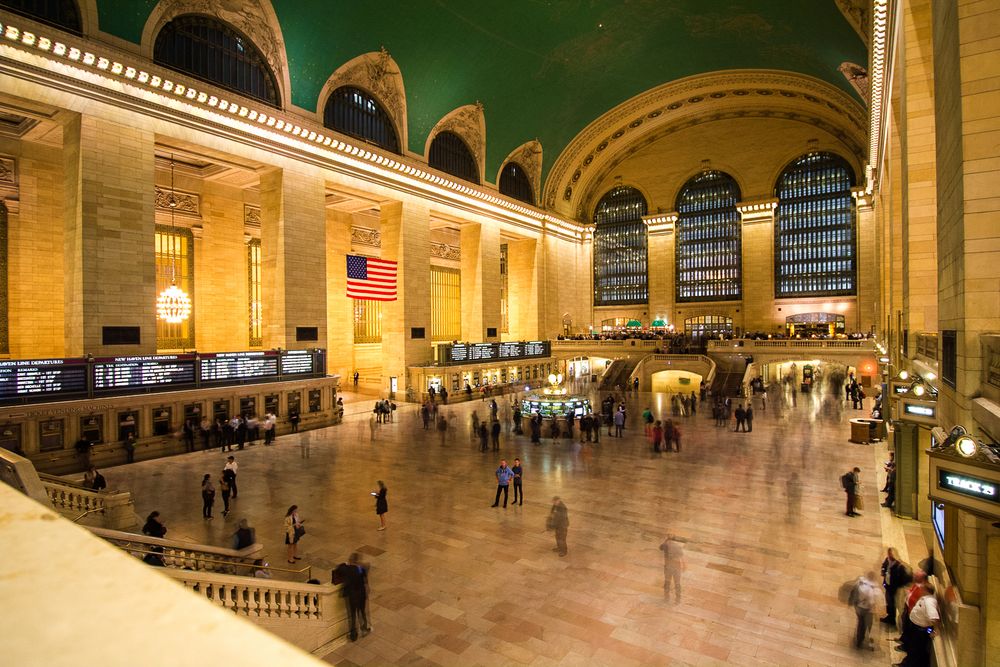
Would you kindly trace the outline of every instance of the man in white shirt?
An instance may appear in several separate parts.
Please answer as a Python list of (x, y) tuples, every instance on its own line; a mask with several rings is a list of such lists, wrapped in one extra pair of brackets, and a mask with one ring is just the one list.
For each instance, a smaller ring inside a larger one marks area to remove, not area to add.
[[(233, 456), (229, 456), (224, 467), (223, 476), (229, 478), (228, 482), (231, 488), (231, 496), (234, 500), (238, 494), (236, 479), (238, 472), (238, 464)], [(231, 471), (231, 475), (225, 472), (227, 471)]]
[(861, 649), (866, 643), (874, 650), (874, 645), (869, 636), (873, 620), (874, 612), (879, 595), (879, 588), (874, 581), (876, 573), (870, 572), (859, 578), (851, 592), (849, 601), (855, 611), (857, 618), (855, 638), (855, 647)]
[(939, 609), (933, 586), (930, 582), (924, 582), (920, 597), (909, 613), (909, 619), (913, 627), (904, 645), (907, 655), (901, 664), (907, 667), (929, 667), (931, 654), (933, 650), (932, 641), (936, 636), (940, 621)]

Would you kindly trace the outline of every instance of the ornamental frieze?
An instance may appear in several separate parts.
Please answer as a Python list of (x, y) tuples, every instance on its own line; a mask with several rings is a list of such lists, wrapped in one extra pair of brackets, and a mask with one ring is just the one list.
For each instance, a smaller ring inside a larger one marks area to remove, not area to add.
[(351, 226), (351, 240), (353, 244), (375, 247), (381, 247), (381, 242), (380, 233), (377, 229), (359, 226)]
[(446, 243), (430, 242), (430, 256), (448, 260), (460, 261), (461, 257), (460, 246), (451, 245)]
[(200, 199), (198, 195), (180, 192), (164, 188), (155, 187), (155, 208), (166, 211), (172, 211), (181, 215), (200, 216)]

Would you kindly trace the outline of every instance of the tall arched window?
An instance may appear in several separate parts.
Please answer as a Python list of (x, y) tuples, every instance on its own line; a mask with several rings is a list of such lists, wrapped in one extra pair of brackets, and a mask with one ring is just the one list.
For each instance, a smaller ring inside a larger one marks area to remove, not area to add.
[(499, 189), (500, 193), (532, 205), (534, 204), (534, 200), (533, 189), (529, 178), (526, 172), (520, 165), (515, 162), (508, 162), (504, 167), (500, 175), (499, 184)]
[(82, 31), (82, 21), (77, 3), (73, 0), (0, 0), (0, 8), (19, 14), (48, 25), (80, 35)]
[(428, 163), (430, 167), (476, 184), (480, 183), (478, 164), (472, 152), (463, 140), (457, 135), (448, 131), (442, 131), (435, 136), (429, 148)]
[(642, 218), (647, 212), (647, 202), (641, 193), (633, 187), (619, 186), (609, 191), (600, 201), (595, 209), (594, 220), (595, 227), (593, 243), (594, 306), (644, 303), (648, 302), (648, 283), (647, 234), (646, 225)]
[(154, 47), (154, 59), (156, 63), (276, 107), (281, 107), (277, 82), (260, 50), (247, 37), (228, 25), (214, 18), (200, 15), (184, 15), (175, 18), (164, 26), (157, 35)]
[(740, 218), (736, 205), (740, 198), (739, 187), (732, 177), (720, 171), (706, 171), (691, 179), (683, 186), (677, 199), (676, 244), (675, 258), (676, 276), (676, 298), (678, 302), (736, 300), (741, 299), (741, 235)]
[(344, 86), (335, 90), (327, 100), (324, 111), (324, 125), (339, 132), (373, 143), (386, 150), (398, 154), (400, 151), (398, 138), (391, 119), (384, 109), (373, 96), (358, 88), (350, 86)]
[(857, 292), (856, 227), (851, 188), (854, 183), (854, 173), (845, 160), (829, 153), (810, 153), (794, 161), (779, 177), (776, 188), (778, 203), (775, 221), (775, 294), (776, 298), (853, 295)]

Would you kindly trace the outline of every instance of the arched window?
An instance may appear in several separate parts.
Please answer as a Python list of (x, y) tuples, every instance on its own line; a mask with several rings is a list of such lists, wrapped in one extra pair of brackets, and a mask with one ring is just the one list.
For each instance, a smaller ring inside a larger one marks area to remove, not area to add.
[(778, 204), (775, 220), (775, 294), (776, 298), (853, 295), (857, 292), (856, 231), (855, 216), (851, 190), (854, 180), (854, 173), (844, 159), (828, 153), (810, 153), (794, 161), (779, 177), (776, 189)]
[(442, 131), (435, 136), (429, 148), (428, 163), (430, 167), (476, 184), (480, 184), (478, 165), (472, 152), (463, 140), (456, 134), (446, 131)]
[(682, 188), (677, 200), (676, 243), (675, 259), (676, 275), (676, 298), (677, 302), (736, 300), (741, 299), (741, 236), (740, 217), (735, 205), (740, 199), (739, 187), (732, 177), (719, 171), (706, 171), (689, 180)]
[(214, 18), (200, 15), (182, 15), (165, 24), (156, 37), (154, 48), (154, 59), (156, 63), (276, 107), (281, 107), (277, 82), (261, 52), (249, 39), (230, 26)]
[(370, 95), (361, 89), (350, 86), (344, 86), (335, 90), (327, 100), (324, 111), (324, 125), (328, 128), (373, 143), (386, 150), (398, 154), (400, 151), (398, 138), (391, 119), (382, 106)]
[(647, 241), (646, 226), (642, 218), (647, 212), (647, 202), (641, 193), (633, 187), (617, 186), (610, 191), (599, 201), (594, 214), (595, 229), (593, 242), (594, 306), (644, 303), (648, 302)]
[(82, 21), (77, 3), (72, 0), (0, 0), (0, 8), (22, 15), (37, 21), (78, 35), (82, 34)]
[(534, 204), (534, 199), (532, 186), (529, 178), (526, 172), (520, 165), (515, 162), (508, 162), (504, 167), (500, 175), (499, 184), (499, 189), (500, 193), (532, 205)]

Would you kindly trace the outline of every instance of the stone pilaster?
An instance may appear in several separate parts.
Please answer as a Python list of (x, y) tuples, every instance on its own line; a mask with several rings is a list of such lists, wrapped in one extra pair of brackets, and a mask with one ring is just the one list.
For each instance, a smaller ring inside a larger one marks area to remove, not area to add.
[(662, 226), (655, 224), (650, 227), (648, 238), (649, 278), (649, 321), (659, 318), (683, 330), (683, 323), (678, 324), (674, 319), (676, 265), (674, 223), (668, 223)]
[[(433, 357), (431, 341), (430, 256), (430, 213), (426, 202), (388, 202), (381, 205), (381, 258), (397, 262), (398, 300), (384, 303), (382, 331), (383, 361), (383, 376), (387, 390), (390, 377), (397, 377), (400, 391), (404, 391), (407, 381), (407, 369), (410, 365), (429, 362)], [(415, 329), (422, 329), (423, 338), (414, 337)]]
[[(500, 314), (499, 232), (497, 226), (468, 223), (460, 228), (461, 264), (462, 336), (464, 340), (474, 342), (490, 340), (499, 340)], [(491, 327), (497, 332), (493, 337), (486, 335)]]
[(202, 192), (201, 209), (202, 221), (200, 234), (196, 233), (194, 241), (196, 274), (194, 291), (196, 348), (201, 351), (247, 350), (249, 343), (249, 304), (247, 274), (248, 270), (248, 254), (244, 230), (244, 208), (243, 193), (240, 189), (206, 181)]
[[(321, 176), (313, 172), (273, 169), (263, 173), (260, 179), (261, 201), (261, 237), (263, 294), (264, 348), (303, 349), (322, 345), (326, 338), (326, 246), (324, 238), (326, 229), (325, 184)], [(299, 341), (296, 334), (298, 327), (316, 327), (318, 340)], [(330, 356), (337, 353), (331, 349)]]
[(355, 366), (353, 347), (354, 343), (353, 300), (346, 297), (346, 256), (351, 252), (351, 231), (352, 215), (347, 212), (329, 208), (326, 213), (326, 249), (327, 265), (326, 278), (327, 300), (327, 350), (337, 352), (328, 354), (328, 372), (341, 375), (346, 384), (353, 374)]
[(537, 239), (508, 240), (508, 264), (509, 316), (510, 330), (508, 338), (512, 340), (530, 340), (539, 338), (539, 258), (540, 246)]
[(775, 323), (783, 329), (784, 321), (775, 321), (776, 312), (774, 274), (774, 230), (775, 226), (774, 207), (756, 211), (741, 211), (742, 255), (742, 301), (739, 305), (741, 312), (734, 315), (734, 326), (741, 326), (744, 331), (753, 331), (757, 330), (774, 331)]

